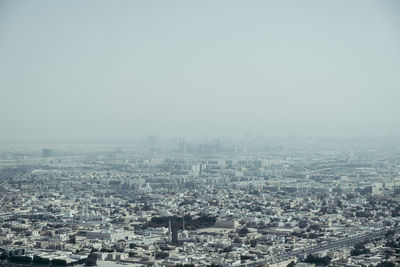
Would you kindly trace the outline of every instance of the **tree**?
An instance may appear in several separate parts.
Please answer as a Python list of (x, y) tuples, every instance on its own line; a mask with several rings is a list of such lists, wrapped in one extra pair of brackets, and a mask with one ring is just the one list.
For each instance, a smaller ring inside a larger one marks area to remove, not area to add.
[(395, 267), (395, 264), (391, 262), (387, 261), (383, 261), (385, 262), (382, 262), (376, 265), (376, 267)]
[(90, 253), (85, 262), (85, 266), (96, 266), (97, 264), (97, 258), (94, 253)]
[(157, 259), (165, 259), (165, 258), (169, 257), (169, 252), (159, 251), (157, 251), (155, 257)]
[(253, 248), (257, 246), (257, 240), (256, 239), (252, 239), (251, 241), (250, 239), (250, 246)]
[(368, 254), (370, 253), (370, 249), (366, 248), (365, 247), (364, 243), (360, 242), (354, 245), (354, 250), (353, 248), (350, 252), (351, 256), (356, 256), (364, 254)]
[(248, 260), (252, 259), (252, 257), (247, 255), (241, 255), (240, 258), (242, 261)]
[(310, 254), (306, 257), (305, 262), (308, 263), (313, 263), (317, 265), (329, 265), (331, 258), (328, 256), (323, 257), (315, 256), (311, 254)]
[(68, 242), (72, 244), (76, 244), (76, 237), (75, 236), (71, 236), (68, 241)]
[(228, 246), (230, 247), (226, 247), (221, 251), (225, 253), (232, 252), (232, 246)]
[(249, 232), (249, 230), (245, 227), (239, 230), (238, 231), (239, 235), (244, 236), (248, 234)]
[(108, 252), (109, 253), (114, 252), (114, 250), (106, 248), (101, 248), (100, 251), (103, 252)]
[(365, 249), (365, 247), (364, 243), (360, 242), (358, 244), (357, 242), (354, 246), (355, 249)]
[(7, 252), (3, 252), (0, 256), (0, 260), (5, 260), (9, 258), (7, 257), (9, 257)]
[(289, 267), (293, 267), (297, 264), (293, 261), (292, 261), (286, 266)]
[(54, 265), (64, 266), (68, 264), (67, 263), (65, 260), (59, 259), (53, 259), (52, 261), (51, 259), (51, 264)]
[(242, 241), (239, 237), (235, 237), (234, 239), (234, 243), (236, 243), (241, 244), (242, 242)]
[(35, 255), (33, 258), (32, 263), (36, 264), (47, 265), (50, 263), (50, 260), (46, 258), (43, 258), (39, 256)]
[(27, 264), (32, 262), (32, 258), (27, 256), (9, 256), (8, 259), (9, 261), (17, 263)]
[(318, 224), (314, 223), (315, 224), (311, 224), (307, 229), (307, 232), (314, 231), (320, 231), (321, 228)]

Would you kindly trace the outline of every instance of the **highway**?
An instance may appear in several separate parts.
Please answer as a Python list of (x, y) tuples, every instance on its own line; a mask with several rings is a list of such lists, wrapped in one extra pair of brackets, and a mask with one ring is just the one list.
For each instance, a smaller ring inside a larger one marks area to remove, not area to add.
[(279, 258), (282, 259), (288, 258), (301, 255), (301, 254), (305, 255), (312, 254), (324, 251), (340, 249), (340, 248), (353, 246), (356, 243), (365, 241), (371, 239), (378, 238), (384, 236), (388, 230), (394, 230), (396, 229), (384, 229), (365, 234), (360, 235), (356, 236), (348, 237), (334, 241), (324, 245), (318, 245), (307, 248), (285, 253), (280, 255)]

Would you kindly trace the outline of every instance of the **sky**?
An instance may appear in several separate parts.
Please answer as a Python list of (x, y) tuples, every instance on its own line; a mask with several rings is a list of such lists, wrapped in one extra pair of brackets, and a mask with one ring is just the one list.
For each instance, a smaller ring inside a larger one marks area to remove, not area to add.
[(241, 137), (247, 134), (269, 136), (323, 136), (330, 137), (387, 136), (400, 135), (400, 3), (394, 0), (282, 1), (103, 1), (99, 0), (85, 1), (25, 1), (1, 0), (0, 6), (0, 141), (68, 141), (129, 139), (149, 135), (197, 138), (204, 135), (215, 136)]

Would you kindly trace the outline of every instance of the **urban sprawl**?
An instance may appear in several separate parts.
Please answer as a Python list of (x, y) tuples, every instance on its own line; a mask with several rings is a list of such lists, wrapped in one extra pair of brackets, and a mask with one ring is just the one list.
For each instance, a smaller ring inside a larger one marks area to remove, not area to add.
[(182, 139), (161, 140), (150, 135), (143, 143), (131, 145), (83, 144), (0, 144), (0, 266), (40, 265), (157, 266), (324, 266), (400, 266), (400, 147), (385, 141), (369, 138), (353, 140), (283, 139), (273, 143), (260, 138), (248, 139), (236, 143), (224, 139), (206, 140), (189, 142)]

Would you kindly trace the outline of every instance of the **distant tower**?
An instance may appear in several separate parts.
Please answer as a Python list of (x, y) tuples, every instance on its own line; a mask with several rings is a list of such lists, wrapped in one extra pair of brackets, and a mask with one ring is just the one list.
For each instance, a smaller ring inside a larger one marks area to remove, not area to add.
[(176, 226), (177, 225), (172, 226), (171, 221), (171, 219), (169, 219), (169, 229), (168, 242), (172, 244), (177, 246), (178, 244), (178, 230)]
[(149, 135), (147, 138), (147, 142), (148, 146), (154, 147), (155, 146), (158, 144), (158, 137), (154, 135)]
[(171, 242), (172, 240), (172, 230), (171, 223), (171, 219), (169, 219), (169, 226), (168, 237), (168, 241)]
[(178, 231), (177, 227), (173, 227), (172, 230), (172, 244), (177, 246), (179, 244), (178, 239)]
[(42, 149), (42, 157), (51, 157), (53, 155), (53, 151), (51, 149), (45, 148), (46, 149)]
[(182, 218), (183, 220), (182, 224), (183, 228), (183, 231), (185, 231), (185, 223), (184, 219), (185, 215), (184, 214)]

